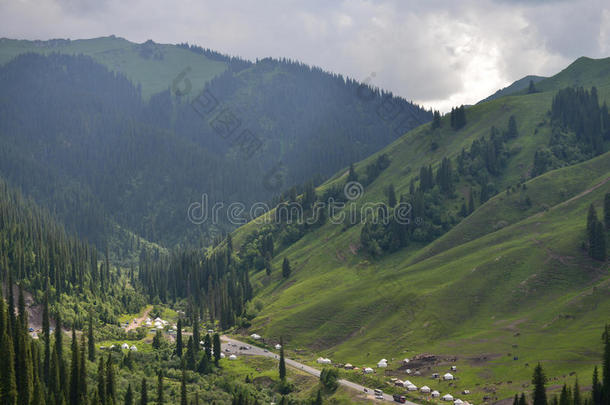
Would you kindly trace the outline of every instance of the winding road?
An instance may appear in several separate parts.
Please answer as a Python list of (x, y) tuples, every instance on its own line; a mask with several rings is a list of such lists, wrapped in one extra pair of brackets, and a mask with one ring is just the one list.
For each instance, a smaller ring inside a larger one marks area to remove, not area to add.
[[(222, 346), (222, 351), (226, 354), (263, 356), (279, 360), (279, 355), (270, 351), (266, 351), (263, 349), (228, 337), (224, 335), (221, 336)], [(317, 377), (320, 377), (320, 370), (307, 365), (285, 357), (285, 363), (294, 368), (300, 370)], [(374, 399), (373, 394), (374, 390), (356, 383), (341, 378), (338, 383), (344, 386), (355, 390), (361, 393), (367, 392), (367, 398)], [(384, 400), (393, 401), (392, 395), (386, 394), (384, 392)], [(411, 405), (420, 405), (413, 402), (406, 401), (406, 404)], [(250, 349), (244, 350), (239, 350), (239, 347), (247, 347)]]

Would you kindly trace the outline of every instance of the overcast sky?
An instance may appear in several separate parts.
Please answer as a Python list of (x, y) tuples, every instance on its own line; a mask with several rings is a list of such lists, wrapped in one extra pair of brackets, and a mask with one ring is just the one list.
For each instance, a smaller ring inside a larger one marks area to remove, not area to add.
[(0, 36), (23, 39), (88, 38), (114, 34), (136, 42), (152, 39), (161, 43), (189, 42), (230, 54), (252, 59), (269, 56), (292, 58), (377, 85), (423, 105), (445, 111), (453, 105), (473, 103), (528, 74), (553, 75), (581, 55), (597, 58), (610, 56), (610, 2), (601, 0), (566, 1), (519, 1), (497, 0), (457, 1), (428, 0), (419, 2), (400, 0), (377, 1), (287, 0), (217, 1), (121, 0), (0, 0)]

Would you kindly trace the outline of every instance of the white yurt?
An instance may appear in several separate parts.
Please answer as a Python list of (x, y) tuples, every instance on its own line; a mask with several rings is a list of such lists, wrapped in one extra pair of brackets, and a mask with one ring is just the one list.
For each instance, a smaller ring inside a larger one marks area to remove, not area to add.
[(134, 345), (133, 344), (130, 348), (131, 351), (136, 352), (138, 351), (137, 347)]
[(405, 365), (409, 364), (410, 360), (408, 358), (404, 358), (406, 359), (402, 359), (404, 360), (402, 361), (403, 365)]
[(454, 399), (452, 395), (448, 394), (447, 394), (442, 397), (442, 399), (445, 401), (453, 401)]
[(408, 374), (411, 374), (412, 370), (411, 369), (407, 369), (404, 371)]
[(405, 387), (405, 388), (409, 386), (409, 385), (413, 385), (413, 383), (408, 380), (404, 380), (406, 381), (403, 381), (403, 387)]
[(453, 374), (447, 373), (443, 375), (443, 379), (446, 380), (453, 380), (454, 378)]
[(430, 393), (431, 391), (431, 389), (427, 386), (423, 386), (420, 388), (420, 392), (425, 393)]
[(130, 347), (127, 343), (123, 343), (121, 346), (122, 349), (129, 349)]
[(162, 330), (164, 328), (163, 325), (159, 325), (157, 326), (156, 327), (157, 330)]
[(377, 367), (380, 368), (387, 368), (388, 364), (387, 366), (387, 361), (380, 361), (377, 363)]
[(331, 360), (328, 358), (324, 358), (322, 364), (331, 364)]
[(276, 344), (275, 347), (276, 350), (280, 350), (282, 346), (280, 344)]
[(364, 373), (366, 374), (370, 374), (374, 373), (374, 370), (372, 368), (368, 367), (367, 367), (365, 368), (364, 369)]
[(257, 340), (261, 339), (261, 336), (255, 333), (251, 334), (250, 336), (252, 339)]
[(459, 399), (457, 399), (454, 401), (454, 405), (463, 405), (463, 401)]
[(225, 358), (225, 354), (223, 353), (221, 353), (220, 356), (221, 359), (224, 359)]
[(417, 391), (418, 387), (413, 384), (412, 384), (408, 386), (407, 385), (407, 390), (410, 391)]
[(352, 369), (355, 367), (350, 363), (346, 363), (344, 366), (345, 369)]
[(229, 360), (236, 360), (237, 358), (237, 356), (232, 354), (232, 355), (229, 356)]
[(437, 391), (435, 390), (431, 392), (431, 397), (436, 398), (440, 397), (440, 393)]

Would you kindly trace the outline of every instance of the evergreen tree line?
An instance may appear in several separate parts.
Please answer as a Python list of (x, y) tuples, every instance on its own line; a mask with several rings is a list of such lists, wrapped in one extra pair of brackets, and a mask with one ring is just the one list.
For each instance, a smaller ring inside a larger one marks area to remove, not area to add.
[(597, 91), (593, 86), (590, 91), (580, 87), (569, 87), (558, 91), (553, 100), (550, 112), (551, 122), (551, 136), (548, 146), (538, 149), (535, 153), (532, 175), (536, 176), (550, 170), (584, 161), (601, 154), (606, 150), (605, 141), (610, 140), (610, 115), (605, 101), (600, 107)]
[(147, 249), (142, 251), (139, 264), (138, 280), (143, 292), (153, 300), (157, 299), (164, 303), (173, 302), (185, 298), (189, 299), (193, 304), (194, 310), (202, 314), (208, 314), (211, 320), (219, 320), (222, 329), (226, 329), (236, 324), (238, 317), (242, 315), (244, 311), (245, 303), (252, 298), (253, 293), (247, 268), (239, 263), (233, 253), (232, 242), (228, 236), (226, 246), (209, 253), (200, 250), (190, 249), (175, 250), (170, 255), (161, 255), (157, 257)]
[[(478, 203), (482, 204), (498, 193), (492, 179), (502, 175), (510, 156), (504, 143), (519, 136), (515, 117), (511, 115), (508, 120), (506, 129), (501, 131), (493, 126), (490, 130), (490, 136), (474, 140), (469, 149), (464, 148), (454, 160), (445, 157), (435, 169), (432, 165), (422, 166), (419, 171), (419, 176), (411, 180), (408, 192), (400, 196), (400, 203), (408, 203), (410, 209), (406, 217), (407, 223), (399, 224), (395, 219), (396, 191), (392, 183), (387, 189), (387, 205), (380, 206), (372, 220), (367, 220), (361, 231), (360, 240), (364, 250), (376, 257), (386, 252), (393, 252), (408, 245), (410, 241), (424, 243), (428, 243), (445, 233), (461, 219), (471, 214), (475, 208), (475, 194), (478, 194)], [(456, 213), (447, 213), (446, 202), (456, 198), (456, 186), (462, 178), (470, 185), (467, 199)]]

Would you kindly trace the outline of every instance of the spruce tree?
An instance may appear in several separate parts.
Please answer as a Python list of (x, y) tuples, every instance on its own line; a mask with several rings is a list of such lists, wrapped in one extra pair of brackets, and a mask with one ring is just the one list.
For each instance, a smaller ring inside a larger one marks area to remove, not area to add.
[(524, 393), (521, 393), (521, 395), (519, 399), (519, 405), (527, 405), (527, 401), (526, 397)]
[(290, 276), (291, 272), (291, 268), (290, 263), (287, 257), (285, 257), (282, 264), (282, 275), (284, 278), (288, 278)]
[(157, 380), (157, 404), (160, 405), (164, 403), (163, 381), (163, 375), (161, 370), (158, 371)]
[(108, 405), (107, 397), (106, 394), (107, 390), (106, 386), (105, 375), (104, 361), (102, 356), (100, 356), (99, 359), (97, 375), (97, 390), (99, 398), (100, 404), (104, 405)]
[(139, 405), (148, 405), (147, 385), (146, 380), (145, 378), (142, 378), (141, 389), (140, 400)]
[(572, 404), (575, 405), (582, 405), (582, 401), (579, 384), (578, 382), (578, 378), (576, 378), (573, 389), (573, 393)]
[(184, 361), (182, 363), (182, 367), (181, 388), (181, 405), (188, 405), (187, 400), (186, 378), (186, 371)]
[(182, 339), (182, 323), (181, 319), (178, 319), (177, 326), (176, 347), (176, 353), (178, 357), (182, 357), (182, 348), (183, 350), (182, 344), (183, 346)]
[(591, 256), (595, 259), (601, 261), (605, 261), (607, 248), (606, 245), (606, 232), (603, 225), (600, 221), (596, 221), (595, 225), (592, 248), (591, 249)]
[(195, 345), (194, 340), (192, 336), (190, 336), (187, 344), (186, 361), (186, 365), (190, 370), (194, 370), (196, 366), (196, 356), (194, 347)]
[(280, 380), (284, 381), (286, 377), (286, 368), (284, 354), (284, 347), (283, 340), (280, 336), (280, 349), (279, 370), (279, 376)]
[(513, 405), (519, 405), (519, 399), (518, 394), (515, 394), (513, 401)]
[(199, 313), (198, 308), (196, 308), (193, 315), (193, 321), (192, 319), (193, 327), (193, 334), (194, 345), (193, 347), (195, 356), (198, 353), (199, 349), (200, 340), (199, 323), (200, 319), (199, 318)]
[(93, 331), (93, 317), (91, 313), (89, 314), (88, 325), (88, 337), (87, 335), (88, 343), (88, 357), (89, 361), (94, 362), (95, 360), (95, 345)]
[(545, 384), (546, 384), (546, 377), (543, 371), (542, 367), (540, 363), (535, 367), (532, 382), (534, 386), (534, 391), (532, 395), (533, 405), (547, 405), (547, 400)]
[(112, 405), (116, 403), (116, 384), (114, 370), (114, 366), (112, 358), (109, 352), (106, 364), (106, 399), (108, 404)]
[(354, 165), (352, 164), (350, 164), (347, 180), (348, 182), (353, 181), (357, 181), (358, 179), (358, 177), (355, 171)]
[(397, 200), (394, 185), (392, 184), (390, 184), (388, 188), (388, 205), (392, 208), (397, 205)]
[(12, 341), (12, 337), (8, 335), (5, 331), (0, 339), (0, 358), (2, 358), (3, 364), (0, 368), (0, 403), (8, 405), (17, 405), (17, 389), (14, 366), (14, 351)]
[(70, 379), (69, 396), (69, 405), (77, 405), (80, 403), (79, 392), (79, 380), (80, 376), (79, 369), (79, 353), (78, 342), (76, 337), (76, 333), (74, 327), (72, 329), (71, 359)]
[(601, 382), (600, 383), (599, 378), (598, 369), (596, 365), (594, 368), (592, 380), (592, 399), (593, 405), (602, 405), (602, 401), (603, 395), (602, 391), (603, 389)]
[(133, 405), (133, 392), (131, 386), (131, 384), (128, 384), (128, 386), (124, 399), (124, 405)]
[(213, 334), (213, 343), (214, 361), (216, 366), (218, 367), (221, 356), (221, 346), (220, 337), (218, 333)]
[(87, 356), (86, 350), (87, 350), (85, 339), (85, 335), (84, 332), (81, 336), (80, 350), (79, 359), (79, 396), (81, 403), (84, 403), (87, 397), (88, 392), (87, 387), (87, 370), (86, 366)]
[(50, 322), (49, 318), (48, 295), (48, 280), (47, 283), (47, 289), (45, 292), (43, 304), (42, 327), (42, 337), (44, 345), (43, 373), (43, 378), (46, 385), (48, 385), (49, 381), (49, 374), (51, 353), (50, 346)]
[(211, 356), (212, 350), (212, 344), (210, 335), (208, 332), (204, 338), (204, 343), (205, 357), (207, 357), (208, 361), (211, 361), (212, 359), (212, 354)]

